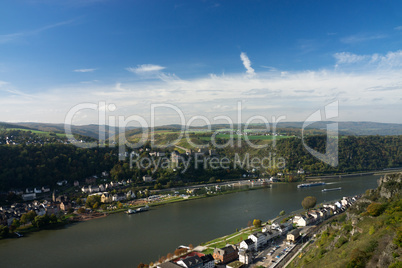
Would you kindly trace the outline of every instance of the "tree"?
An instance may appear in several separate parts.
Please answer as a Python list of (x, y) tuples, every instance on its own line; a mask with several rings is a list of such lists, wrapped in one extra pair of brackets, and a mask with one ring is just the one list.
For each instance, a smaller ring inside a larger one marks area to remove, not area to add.
[(253, 223), (254, 227), (259, 228), (257, 227), (261, 227), (261, 220), (257, 219), (254, 219)]
[(367, 207), (367, 211), (370, 215), (375, 217), (380, 215), (384, 209), (386, 207), (380, 203), (373, 202)]
[(20, 223), (24, 225), (28, 222), (28, 219), (27, 214), (22, 214), (20, 219)]
[(278, 214), (281, 216), (285, 215), (285, 213), (286, 215), (285, 210), (283, 210)]
[(82, 207), (80, 207), (77, 212), (80, 214), (82, 214), (86, 212), (86, 209)]
[(312, 196), (308, 196), (304, 198), (301, 204), (304, 209), (309, 210), (309, 209), (314, 207), (315, 206), (317, 201), (316, 197)]
[(101, 203), (101, 197), (98, 195), (91, 195), (93, 196), (88, 196), (87, 200), (86, 201), (86, 207), (91, 208), (93, 208), (96, 203)]
[(120, 201), (118, 203), (117, 201), (117, 206), (120, 210), (123, 206), (123, 205)]
[(9, 228), (6, 226), (0, 225), (0, 236), (1, 238), (5, 238), (9, 236)]
[(18, 219), (14, 219), (10, 227), (10, 230), (13, 231), (16, 229), (20, 226), (20, 221)]

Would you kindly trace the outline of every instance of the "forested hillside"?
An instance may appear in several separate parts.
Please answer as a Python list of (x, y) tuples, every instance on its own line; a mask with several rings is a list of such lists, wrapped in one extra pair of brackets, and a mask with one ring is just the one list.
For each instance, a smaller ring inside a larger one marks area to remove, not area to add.
[[(190, 164), (185, 172), (160, 167), (156, 170), (152, 164), (147, 168), (139, 169), (134, 165), (133, 170), (129, 169), (128, 159), (124, 162), (119, 162), (117, 158), (117, 148), (104, 148), (86, 149), (64, 144), (54, 144), (32, 145), (22, 144), (18, 145), (0, 145), (0, 190), (48, 185), (55, 185), (57, 181), (65, 179), (71, 182), (75, 180), (81, 180), (104, 171), (108, 171), (114, 180), (131, 179), (141, 184), (143, 175), (152, 175), (159, 185), (174, 185), (178, 182), (208, 182), (211, 178), (220, 179), (235, 179), (240, 177), (247, 168), (246, 166), (234, 169), (232, 162), (229, 169), (204, 169), (200, 164), (197, 170), (194, 164), (194, 160), (190, 158)], [(270, 140), (267, 147), (263, 149), (254, 149), (244, 143), (241, 147), (227, 147), (216, 150), (218, 158), (226, 157), (233, 162), (237, 153), (243, 160), (247, 153), (252, 157), (267, 157), (271, 154), (272, 158), (284, 157), (285, 161), (285, 172), (292, 172), (301, 168), (313, 175), (349, 172), (381, 170), (387, 168), (402, 167), (402, 136), (359, 136), (339, 137), (339, 166), (332, 167), (313, 157), (304, 147), (300, 138), (277, 139), (275, 147)], [(308, 145), (318, 151), (325, 152), (326, 136), (310, 136), (307, 140)], [(175, 148), (161, 149), (150, 147), (150, 151), (165, 151), (167, 160)], [(277, 170), (273, 168), (257, 170), (256, 174), (268, 173), (273, 175)], [(141, 152), (141, 157), (149, 157), (147, 151)], [(257, 143), (266, 141), (252, 141)]]

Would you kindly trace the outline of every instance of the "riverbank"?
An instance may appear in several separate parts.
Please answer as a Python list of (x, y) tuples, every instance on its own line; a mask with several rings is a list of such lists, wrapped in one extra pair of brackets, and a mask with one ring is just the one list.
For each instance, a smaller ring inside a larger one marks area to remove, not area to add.
[(148, 202), (150, 201), (141, 202), (141, 203), (137, 205), (127, 206), (122, 207), (124, 208), (114, 210), (112, 211), (104, 211), (100, 210), (99, 212), (110, 214), (121, 213), (126, 211), (129, 209), (134, 209), (142, 207), (146, 205), (150, 207), (156, 207), (174, 203), (183, 202), (201, 199), (215, 197), (230, 194), (236, 193), (261, 189), (272, 187), (270, 186), (256, 186), (254, 187), (245, 187), (233, 190), (230, 190), (222, 192), (218, 192), (215, 194), (209, 194), (199, 195), (184, 197), (178, 196), (174, 196), (170, 199), (165, 200), (161, 201), (154, 201)]

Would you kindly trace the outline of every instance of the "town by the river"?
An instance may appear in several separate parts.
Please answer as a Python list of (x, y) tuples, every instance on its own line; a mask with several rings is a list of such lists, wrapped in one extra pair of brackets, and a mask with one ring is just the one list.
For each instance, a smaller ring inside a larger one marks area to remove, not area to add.
[[(348, 177), (325, 180), (326, 185), (308, 188), (297, 188), (297, 183), (283, 183), (273, 184), (272, 188), (266, 188), (171, 204), (151, 208), (148, 212), (144, 213), (129, 215), (122, 213), (114, 214), (107, 217), (67, 226), (61, 229), (40, 231), (19, 239), (7, 239), (0, 241), (0, 256), (2, 267), (72, 267), (77, 266), (104, 267), (108, 266), (129, 267), (137, 266), (140, 262), (148, 263), (156, 260), (161, 256), (173, 251), (180, 245), (196, 245), (215, 238), (232, 233), (238, 228), (246, 227), (249, 221), (256, 219), (266, 221), (277, 217), (280, 211), (284, 210), (288, 213), (301, 209), (301, 201), (307, 196), (311, 195), (317, 197), (317, 204), (350, 196), (363, 193), (368, 189), (376, 188), (379, 176), (368, 176)], [(341, 187), (340, 191), (321, 192), (323, 188), (334, 188)]]

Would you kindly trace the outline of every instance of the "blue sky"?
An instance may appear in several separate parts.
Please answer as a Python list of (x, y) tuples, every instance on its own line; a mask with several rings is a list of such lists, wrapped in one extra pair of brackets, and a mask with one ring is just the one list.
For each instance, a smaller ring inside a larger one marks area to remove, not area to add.
[[(267, 118), (285, 116), (285, 121), (302, 121), (318, 109), (335, 100), (339, 101), (339, 121), (369, 121), (401, 123), (402, 101), (402, 1), (167, 1), (67, 0), (63, 1), (45, 0), (16, 0), (0, 2), (0, 89), (1, 121), (63, 122), (70, 109), (83, 102), (113, 104), (116, 108), (108, 114), (114, 116), (140, 115), (149, 121), (151, 104), (171, 104), (183, 111), (187, 120), (193, 116), (204, 116), (209, 119), (221, 115), (235, 117), (238, 100), (242, 102), (243, 120), (259, 114)], [(74, 124), (98, 123), (97, 112), (90, 110), (78, 112), (74, 119)], [(160, 113), (157, 120), (160, 124), (177, 122), (177, 116), (166, 111)]]

